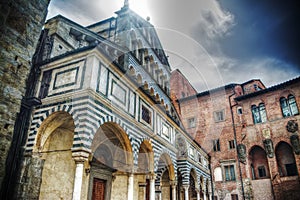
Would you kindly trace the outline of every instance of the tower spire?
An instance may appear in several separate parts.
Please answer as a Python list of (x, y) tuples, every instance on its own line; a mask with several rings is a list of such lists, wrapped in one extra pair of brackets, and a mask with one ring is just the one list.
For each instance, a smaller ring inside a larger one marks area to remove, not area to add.
[(129, 0), (125, 0), (124, 3), (124, 7), (129, 7)]

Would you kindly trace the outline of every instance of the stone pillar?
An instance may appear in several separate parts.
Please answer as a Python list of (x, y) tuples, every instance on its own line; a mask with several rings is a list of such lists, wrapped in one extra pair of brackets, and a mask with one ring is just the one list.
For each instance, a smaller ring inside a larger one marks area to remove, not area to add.
[(209, 200), (212, 200), (212, 194), (213, 193), (209, 192)]
[(189, 190), (189, 185), (184, 185), (182, 186), (184, 189), (184, 198), (185, 200), (189, 200), (189, 192), (188, 188)]
[(133, 198), (134, 183), (134, 177), (132, 173), (128, 174), (128, 200), (132, 200)]
[(81, 194), (82, 184), (84, 169), (84, 162), (88, 160), (89, 152), (83, 151), (73, 151), (72, 154), (72, 156), (76, 164), (75, 174), (73, 191), (72, 200), (80, 200), (81, 198)]
[(161, 194), (162, 196), (161, 191), (161, 186), (156, 186), (155, 193), (155, 200), (162, 200), (162, 197)]
[(207, 195), (209, 195), (205, 192), (208, 190), (207, 185), (207, 181), (209, 180), (205, 180), (203, 183), (202, 188), (203, 196), (203, 200), (207, 200)]
[(198, 189), (196, 189), (197, 195), (197, 200), (200, 200), (200, 190)]
[(71, 199), (76, 200), (80, 200), (81, 194), (82, 180), (84, 168), (84, 162), (82, 161), (76, 161), (75, 179), (74, 181), (73, 198)]
[(150, 177), (150, 189), (149, 196), (150, 200), (155, 200), (155, 176), (156, 178), (155, 174), (151, 174)]
[(204, 197), (204, 200), (207, 200), (207, 194), (204, 190), (203, 192), (204, 196), (203, 194)]
[(176, 181), (171, 181), (170, 183), (172, 190), (172, 200), (176, 200), (176, 185), (177, 185)]

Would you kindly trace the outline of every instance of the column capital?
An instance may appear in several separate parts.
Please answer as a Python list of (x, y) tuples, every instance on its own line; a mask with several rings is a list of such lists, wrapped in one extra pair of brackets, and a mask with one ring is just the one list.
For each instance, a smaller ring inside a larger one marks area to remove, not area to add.
[(155, 173), (151, 172), (149, 175), (149, 179), (151, 180), (155, 180), (157, 176)]
[(175, 180), (171, 181), (170, 180), (170, 184), (173, 188), (173, 186), (177, 186), (177, 181)]
[(84, 162), (88, 160), (90, 153), (90, 152), (84, 150), (80, 150), (76, 151), (78, 150), (74, 151), (74, 149), (72, 152), (72, 156), (73, 160), (77, 163)]
[(127, 175), (129, 177), (133, 177), (134, 175), (134, 173), (132, 172), (128, 172)]
[(185, 189), (183, 190), (188, 190), (189, 189), (189, 185), (183, 185), (181, 186)]

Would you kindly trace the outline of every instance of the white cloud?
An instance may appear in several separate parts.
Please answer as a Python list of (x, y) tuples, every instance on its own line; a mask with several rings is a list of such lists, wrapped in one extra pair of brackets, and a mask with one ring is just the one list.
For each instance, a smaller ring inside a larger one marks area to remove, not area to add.
[(57, 0), (51, 0), (49, 8), (47, 17), (48, 19), (55, 16), (55, 15), (60, 14), (66, 17), (75, 22), (84, 26), (92, 24), (110, 17), (116, 15), (113, 13), (123, 6), (123, 1), (93, 0), (86, 1), (82, 0), (63, 0), (65, 1)]
[(241, 83), (253, 79), (261, 79), (264, 84), (268, 87), (279, 83), (284, 82), (299, 75), (299, 70), (297, 67), (278, 59), (270, 57), (263, 57), (261, 58), (257, 58), (250, 60), (246, 61), (230, 60), (223, 60), (218, 67), (225, 83), (230, 83), (233, 79), (236, 82)]
[(223, 37), (229, 34), (231, 32), (229, 32), (231, 28), (234, 24), (234, 15), (229, 12), (224, 11), (220, 8), (219, 4), (216, 10), (203, 10), (203, 12), (201, 12), (201, 17), (198, 22), (198, 25), (201, 30), (201, 32), (205, 33), (208, 38), (211, 39), (215, 39), (218, 37)]

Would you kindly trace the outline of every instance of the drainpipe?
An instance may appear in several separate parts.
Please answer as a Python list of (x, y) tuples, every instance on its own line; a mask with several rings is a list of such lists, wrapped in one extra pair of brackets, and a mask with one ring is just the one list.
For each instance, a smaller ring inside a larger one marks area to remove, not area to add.
[[(237, 140), (236, 131), (234, 117), (232, 108), (237, 105), (232, 105), (231, 102), (231, 97), (235, 95), (234, 89), (234, 85), (232, 88), (233, 92), (228, 98), (229, 103), (230, 107), (231, 117), (232, 121), (232, 125), (234, 134), (234, 138), (237, 144)], [(239, 159), (236, 160), (238, 160), (239, 176), (240, 176), (241, 186), (242, 190), (243, 200), (245, 200), (245, 195), (243, 182), (242, 175), (241, 167)], [(238, 158), (238, 150), (236, 146), (237, 159)]]

